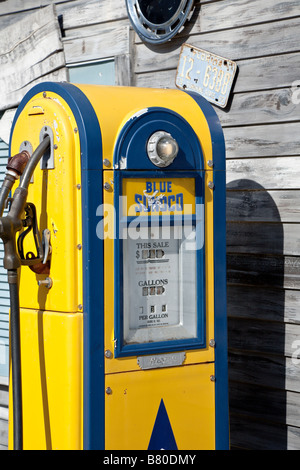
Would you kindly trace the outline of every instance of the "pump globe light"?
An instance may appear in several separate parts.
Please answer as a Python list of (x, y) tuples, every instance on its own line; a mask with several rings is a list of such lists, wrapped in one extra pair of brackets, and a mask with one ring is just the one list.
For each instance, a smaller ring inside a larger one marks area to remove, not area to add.
[(157, 152), (159, 157), (163, 159), (172, 159), (172, 162), (176, 156), (178, 152), (178, 145), (176, 141), (170, 136), (165, 136), (161, 138), (160, 139), (157, 144)]
[(150, 136), (147, 146), (147, 152), (149, 158), (153, 164), (159, 167), (166, 167), (170, 165), (174, 160), (178, 154), (179, 148), (178, 144), (174, 138), (168, 133), (164, 131), (158, 131)]

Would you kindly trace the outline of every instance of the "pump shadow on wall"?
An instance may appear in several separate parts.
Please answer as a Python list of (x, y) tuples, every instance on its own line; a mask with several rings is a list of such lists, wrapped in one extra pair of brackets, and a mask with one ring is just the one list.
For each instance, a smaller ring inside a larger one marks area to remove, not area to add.
[(254, 181), (243, 179), (230, 182), (227, 186), (227, 261), (228, 311), (229, 373), (230, 430), (231, 438), (231, 448), (255, 450), (287, 450), (287, 440), (286, 411), (287, 405), (285, 367), (285, 336), (284, 325), (285, 303), (284, 278), (284, 240), (283, 227), (278, 209), (273, 199), (265, 189)]

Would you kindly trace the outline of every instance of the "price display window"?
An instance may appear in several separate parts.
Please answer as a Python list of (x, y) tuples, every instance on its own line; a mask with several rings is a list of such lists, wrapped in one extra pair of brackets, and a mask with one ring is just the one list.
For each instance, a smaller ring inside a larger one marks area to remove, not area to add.
[[(195, 185), (195, 178), (175, 179), (168, 186), (166, 182), (137, 180), (131, 179), (125, 188), (129, 194), (133, 186), (135, 191), (134, 196), (128, 198), (133, 204), (126, 202), (122, 209), (123, 216), (131, 213), (131, 217), (121, 217), (120, 239), (116, 242), (121, 254), (119, 278), (121, 282), (120, 299), (116, 298), (117, 310), (117, 338), (119, 355), (133, 355), (136, 350), (140, 353), (168, 351), (200, 347), (205, 347), (205, 306), (204, 207), (196, 192), (202, 189), (202, 176)], [(186, 200), (191, 203), (189, 212), (185, 215), (182, 202)], [(169, 188), (169, 193), (160, 192), (160, 188)], [(146, 195), (141, 199), (140, 194)], [(148, 203), (152, 200), (152, 206)]]
[[(190, 229), (189, 236), (181, 238), (182, 227), (174, 226), (170, 228), (170, 237), (165, 239), (159, 238), (159, 227), (148, 228), (149, 237), (145, 239), (132, 240), (132, 239), (123, 240), (124, 312), (124, 344), (144, 343), (195, 338), (197, 334), (197, 275), (196, 252), (193, 247), (194, 230)], [(131, 295), (127, 295), (130, 291)]]

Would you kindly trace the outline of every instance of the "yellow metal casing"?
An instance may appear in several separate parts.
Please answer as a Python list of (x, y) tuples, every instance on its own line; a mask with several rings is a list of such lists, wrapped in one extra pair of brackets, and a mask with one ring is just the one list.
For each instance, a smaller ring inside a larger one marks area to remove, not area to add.
[(178, 90), (166, 89), (154, 89), (127, 87), (104, 87), (92, 85), (77, 85), (92, 103), (100, 123), (103, 140), (103, 158), (108, 159), (112, 168), (115, 144), (118, 137), (125, 124), (134, 116), (151, 107), (159, 107), (171, 110), (177, 113), (189, 122), (199, 137), (201, 134), (201, 141), (204, 157), (204, 170), (212, 170), (207, 163), (212, 159), (213, 153), (210, 129), (205, 115), (194, 100), (188, 95)]
[(106, 398), (106, 428), (107, 432), (106, 445), (107, 450), (147, 450), (149, 444), (162, 398), (172, 427), (178, 449), (183, 450), (199, 449), (204, 450), (215, 449), (215, 406), (214, 385), (208, 378), (214, 374), (214, 364), (203, 364), (176, 368), (156, 369), (149, 371), (128, 372), (121, 374), (106, 375), (106, 385), (112, 389), (113, 393)]
[[(54, 162), (55, 169), (42, 171), (38, 165), (29, 188), (28, 201), (33, 202), (37, 210), (40, 233), (46, 228), (50, 229), (52, 250), (50, 275), (54, 283), (50, 290), (43, 286), (38, 286), (38, 282), (46, 278), (47, 274), (37, 274), (27, 267), (23, 267), (20, 272), (21, 337), (24, 444), (24, 449), (67, 449), (82, 448), (82, 312), (82, 266), (81, 245), (82, 241), (81, 226), (81, 195), (79, 190), (81, 182), (80, 163), (80, 145), (76, 121), (67, 103), (57, 94), (49, 92), (45, 95), (39, 93), (29, 100), (20, 114), (15, 125), (11, 141), (11, 154), (18, 153), (23, 142), (29, 142), (34, 150), (39, 145), (41, 129), (48, 126), (53, 130)], [(32, 235), (25, 238), (25, 252), (36, 252)], [(12, 412), (9, 414), (9, 447), (13, 448), (12, 435)]]
[[(74, 117), (67, 103), (61, 97), (49, 92), (44, 98), (42, 93), (35, 96), (26, 104), (15, 125), (11, 143), (11, 154), (17, 154), (22, 143), (28, 141), (34, 150), (40, 142), (40, 132), (43, 128), (48, 126), (52, 129), (54, 137), (54, 158), (55, 166), (54, 170), (42, 170), (38, 167), (34, 174), (33, 183), (29, 185), (28, 201), (34, 202), (39, 219), (40, 232), (47, 228), (51, 231), (52, 256), (51, 261), (51, 274), (56, 281), (50, 291), (38, 287), (37, 281), (45, 279), (45, 275), (36, 274), (29, 269), (22, 269), (20, 276), (20, 295), (22, 307), (67, 312), (78, 312), (78, 305), (82, 304), (82, 271), (81, 254), (78, 246), (82, 243), (81, 226), (81, 195), (76, 186), (81, 184), (80, 165), (80, 151), (79, 138)], [(32, 237), (28, 237), (28, 242), (24, 252), (35, 251)]]
[[(21, 349), (23, 416), (23, 442), (25, 450), (67, 450), (82, 449), (82, 318), (82, 314), (72, 314), (47, 311), (38, 311), (31, 309), (21, 309)], [(10, 393), (9, 414), (9, 448), (13, 450), (13, 420), (12, 393)]]

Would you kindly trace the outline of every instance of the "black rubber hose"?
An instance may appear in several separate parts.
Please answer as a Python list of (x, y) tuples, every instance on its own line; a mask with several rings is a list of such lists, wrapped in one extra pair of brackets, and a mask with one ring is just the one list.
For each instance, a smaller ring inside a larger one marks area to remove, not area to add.
[(10, 337), (11, 345), (12, 377), (13, 399), (13, 428), (14, 450), (23, 450), (23, 431), (22, 408), (22, 392), (21, 369), (20, 332), (20, 314), (17, 270), (9, 270), (8, 275), (10, 295), (10, 305), (11, 339)]
[[(20, 329), (20, 309), (19, 300), (18, 277), (17, 269), (8, 269), (8, 280), (10, 292), (10, 305), (11, 359), (13, 398), (13, 428), (14, 450), (23, 450), (23, 420), (22, 391), (21, 368), (21, 352)], [(36, 166), (50, 144), (50, 139), (48, 135), (40, 144), (32, 155), (28, 162), (22, 175), (19, 187), (27, 189), (29, 185), (32, 175)], [(0, 202), (6, 199), (9, 184), (7, 182), (4, 187), (0, 192)]]

